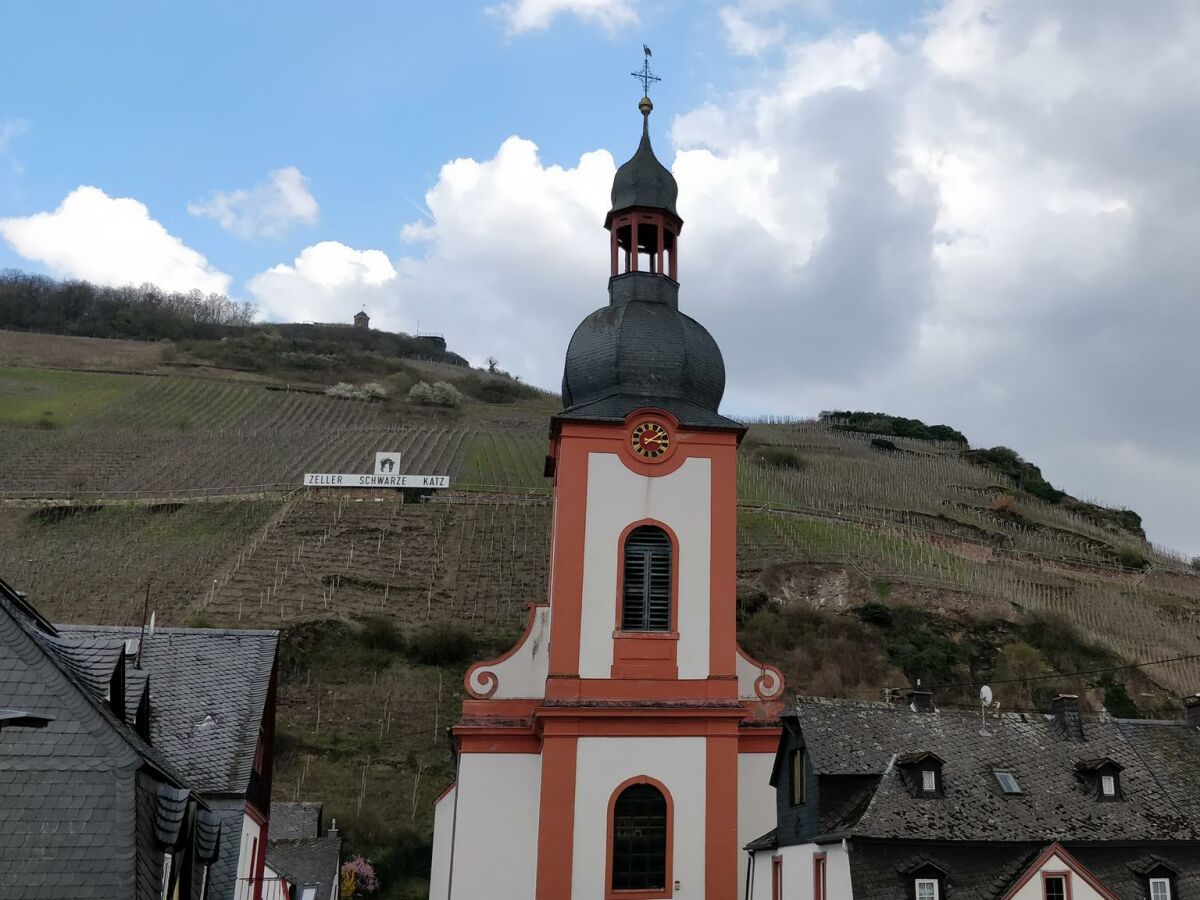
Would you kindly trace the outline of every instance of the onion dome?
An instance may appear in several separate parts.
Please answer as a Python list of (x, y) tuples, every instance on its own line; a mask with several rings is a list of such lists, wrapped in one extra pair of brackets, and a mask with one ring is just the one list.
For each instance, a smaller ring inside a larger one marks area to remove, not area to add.
[(640, 408), (658, 408), (672, 415), (685, 427), (745, 431), (741, 425), (720, 415), (719, 408), (725, 385), (725, 370), (721, 351), (707, 329), (678, 309), (677, 252), (682, 222), (675, 210), (678, 189), (673, 175), (653, 156), (646, 121), (652, 106), (645, 97), (639, 105), (644, 119), (641, 143), (633, 158), (617, 171), (612, 190), (613, 207), (604, 224), (610, 232), (611, 273), (608, 305), (588, 315), (575, 331), (567, 350), (562, 387), (564, 410), (555, 420), (622, 422), (629, 413)]
[(617, 170), (611, 193), (612, 208), (605, 226), (615, 213), (631, 207), (645, 207), (665, 210), (677, 216), (676, 204), (678, 193), (677, 183), (671, 172), (656, 158), (651, 145), (648, 129), (648, 119), (653, 106), (649, 98), (643, 97), (638, 106), (643, 115), (643, 131), (641, 140), (635, 154)]

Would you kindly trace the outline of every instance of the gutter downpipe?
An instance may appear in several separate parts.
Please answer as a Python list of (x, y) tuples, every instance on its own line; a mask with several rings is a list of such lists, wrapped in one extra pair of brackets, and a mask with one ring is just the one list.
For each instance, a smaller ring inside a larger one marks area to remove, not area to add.
[(746, 878), (745, 900), (752, 900), (753, 894), (753, 880), (752, 875), (755, 863), (754, 852), (748, 849), (747, 850), (748, 857), (747, 861)]
[(455, 854), (458, 804), (460, 791), (460, 770), (461, 752), (455, 752), (455, 797), (452, 815), (451, 845), (448, 866), (448, 876), (446, 900), (451, 900), (453, 893), (453, 877)]

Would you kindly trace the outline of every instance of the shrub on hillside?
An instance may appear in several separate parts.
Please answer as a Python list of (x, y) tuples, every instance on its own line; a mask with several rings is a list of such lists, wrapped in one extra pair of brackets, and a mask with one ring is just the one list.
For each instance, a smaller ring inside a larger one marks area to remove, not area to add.
[(382, 399), (386, 396), (387, 392), (383, 385), (376, 382), (371, 382), (356, 386), (348, 382), (339, 382), (325, 390), (325, 394), (346, 399), (361, 400), (367, 400)]
[(472, 374), (460, 380), (461, 387), (465, 393), (483, 402), (494, 404), (509, 404), (521, 399), (535, 399), (543, 394), (539, 390), (523, 383), (497, 370), (496, 373), (504, 377), (486, 378)]
[(1141, 717), (1141, 713), (1136, 704), (1127, 692), (1125, 685), (1119, 682), (1111, 682), (1105, 687), (1104, 706), (1109, 714), (1115, 717), (1129, 719)]
[(416, 662), (428, 665), (460, 665), (473, 657), (477, 648), (477, 642), (474, 636), (461, 626), (447, 623), (430, 626), (410, 636), (407, 651), (409, 656)]
[(752, 656), (778, 664), (791, 691), (828, 696), (853, 696), (878, 685), (903, 681), (903, 676), (889, 665), (878, 632), (850, 617), (799, 605), (783, 607), (772, 604), (762, 608), (750, 618), (739, 632), (739, 641)]
[(799, 471), (805, 467), (805, 462), (802, 456), (795, 451), (788, 448), (772, 446), (766, 446), (758, 450), (756, 457), (759, 462), (770, 467)]
[(989, 449), (965, 450), (962, 455), (968, 460), (1006, 476), (1012, 479), (1020, 489), (1048, 503), (1057, 504), (1067, 496), (1065, 492), (1053, 487), (1042, 475), (1038, 466), (1024, 460), (1015, 450), (1000, 445)]
[(933, 441), (941, 441), (965, 445), (969, 442), (962, 433), (947, 425), (927, 425), (920, 420), (901, 417), (875, 412), (843, 411), (822, 411), (820, 418), (839, 430), (886, 435)]
[(391, 653), (402, 653), (405, 648), (405, 640), (392, 619), (381, 616), (368, 616), (360, 620), (361, 631), (358, 636), (359, 640), (364, 646)]
[(868, 601), (854, 611), (860, 620), (865, 623), (883, 628), (890, 626), (893, 619), (891, 610), (886, 604), (875, 601)]
[(1121, 547), (1117, 553), (1117, 561), (1124, 568), (1132, 570), (1142, 570), (1148, 567), (1150, 563), (1144, 552), (1140, 549), (1133, 547)]
[(447, 382), (441, 381), (431, 385), (426, 382), (419, 382), (410, 389), (408, 395), (408, 401), (422, 405), (455, 408), (462, 402), (462, 395), (455, 387)]

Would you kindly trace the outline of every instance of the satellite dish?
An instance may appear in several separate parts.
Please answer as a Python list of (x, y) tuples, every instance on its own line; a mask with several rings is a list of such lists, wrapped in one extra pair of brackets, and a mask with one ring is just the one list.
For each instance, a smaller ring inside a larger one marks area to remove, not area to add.
[(982, 705), (986, 706), (992, 703), (993, 697), (993, 693), (990, 687), (985, 684), (980, 690), (979, 695)]

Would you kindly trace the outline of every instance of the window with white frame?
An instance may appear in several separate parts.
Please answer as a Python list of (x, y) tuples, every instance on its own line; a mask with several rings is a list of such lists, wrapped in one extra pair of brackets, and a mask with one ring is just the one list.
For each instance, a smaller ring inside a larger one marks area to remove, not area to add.
[(915, 882), (915, 896), (916, 900), (939, 900), (939, 883), (937, 879), (923, 878), (918, 878)]
[(1044, 900), (1068, 900), (1066, 877), (1061, 875), (1055, 875), (1053, 876), (1045, 876), (1043, 882)]
[(1149, 882), (1150, 896), (1150, 900), (1172, 900), (1171, 887), (1169, 878), (1151, 878)]
[(1111, 797), (1116, 795), (1116, 781), (1114, 776), (1110, 774), (1101, 775), (1101, 791), (1104, 796)]
[(929, 793), (936, 792), (937, 788), (937, 774), (935, 770), (931, 769), (924, 769), (922, 772), (922, 790)]

